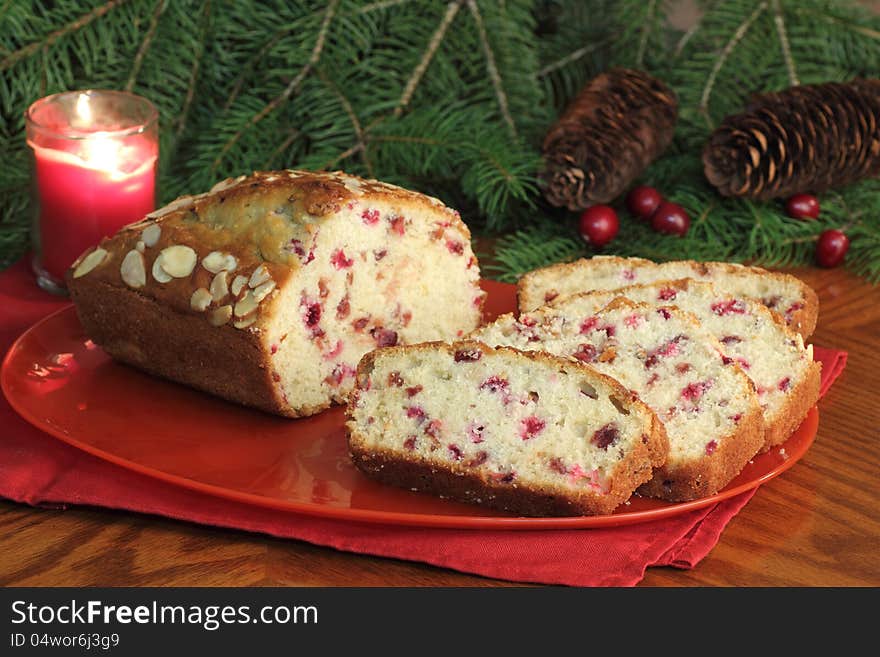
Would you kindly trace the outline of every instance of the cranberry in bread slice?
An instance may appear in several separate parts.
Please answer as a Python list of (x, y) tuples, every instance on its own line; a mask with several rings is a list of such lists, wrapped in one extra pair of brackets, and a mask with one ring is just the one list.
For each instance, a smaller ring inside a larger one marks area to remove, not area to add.
[(736, 362), (722, 355), (721, 345), (693, 316), (678, 309), (636, 304), (620, 296), (601, 310), (545, 307), (518, 320), (509, 314), (474, 332), (470, 337), (492, 345), (544, 351), (583, 362), (614, 378), (655, 411), (666, 428), (670, 449), (666, 463), (655, 471), (653, 478), (638, 489), (641, 494), (673, 501), (684, 501), (712, 495), (728, 484), (764, 444), (763, 414), (753, 384)]
[(614, 289), (635, 284), (651, 283), (655, 281), (690, 278), (713, 283), (719, 292), (738, 297), (749, 297), (759, 301), (784, 318), (786, 323), (806, 339), (813, 333), (818, 315), (818, 297), (810, 287), (792, 275), (773, 272), (757, 267), (748, 267), (734, 263), (716, 262), (674, 261), (658, 263), (639, 258), (623, 258), (615, 256), (596, 256), (572, 262), (554, 265), (530, 272), (522, 276), (518, 283), (519, 311), (526, 312), (533, 310), (558, 297), (582, 292)]
[(226, 399), (290, 417), (309, 415), (345, 400), (354, 383), (355, 366), (365, 353), (377, 347), (459, 337), (479, 324), (484, 295), (479, 286), (479, 267), (471, 248), (469, 231), (457, 212), (431, 197), (387, 184), (343, 174), (284, 171), (258, 173), (222, 182), (207, 193), (178, 200), (112, 236), (82, 256), (68, 271), (67, 284), (86, 334), (114, 358), (154, 374), (218, 395)]
[(737, 363), (754, 383), (764, 415), (765, 430), (763, 452), (785, 441), (803, 420), (810, 408), (816, 404), (819, 394), (821, 364), (812, 359), (812, 345), (805, 346), (801, 335), (787, 327), (781, 318), (762, 304), (748, 297), (739, 297), (719, 292), (713, 283), (684, 279), (676, 281), (663, 281), (626, 287), (616, 290), (591, 292), (561, 297), (548, 304), (557, 311), (578, 315), (583, 315), (600, 310), (618, 296), (623, 296), (635, 302), (658, 306), (675, 306), (695, 316), (703, 327), (721, 342), (724, 355)]
[(385, 483), (528, 516), (608, 514), (629, 498), (637, 487), (651, 478), (654, 467), (664, 463), (668, 446), (664, 430), (652, 411), (614, 380), (585, 365), (546, 354), (528, 353), (506, 348), (494, 349), (478, 342), (466, 341), (451, 343), (433, 343), (379, 349), (366, 355), (358, 365), (357, 381), (347, 409), (350, 454), (356, 466), (368, 476)]

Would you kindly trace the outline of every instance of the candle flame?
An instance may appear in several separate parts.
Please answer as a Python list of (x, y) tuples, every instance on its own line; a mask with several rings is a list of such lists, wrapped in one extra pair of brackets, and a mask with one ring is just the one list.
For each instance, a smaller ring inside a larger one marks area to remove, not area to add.
[(115, 127), (112, 123), (109, 130), (100, 130), (107, 122), (102, 123), (101, 106), (97, 106), (97, 117), (92, 105), (93, 97), (87, 92), (77, 93), (72, 110), (69, 114), (70, 141), (63, 144), (44, 144), (29, 137), (28, 142), (37, 154), (41, 157), (100, 172), (110, 180), (119, 181), (132, 177), (136, 177), (155, 165), (157, 155), (155, 143), (150, 143), (141, 137), (131, 135), (114, 131)]
[(106, 172), (113, 178), (119, 177), (120, 171), (120, 145), (107, 135), (100, 132), (92, 132), (94, 124), (94, 117), (91, 105), (91, 99), (88, 93), (80, 93), (77, 97), (75, 107), (75, 114), (71, 123), (72, 127), (91, 133), (82, 140), (78, 155), (81, 160), (90, 168)]
[(85, 140), (83, 144), (82, 158), (87, 164), (91, 168), (107, 172), (113, 177), (121, 175), (120, 166), (120, 146), (116, 141), (105, 136), (96, 135)]
[(93, 117), (91, 107), (89, 95), (85, 93), (82, 93), (78, 95), (75, 109), (77, 117), (76, 125), (88, 126), (91, 125)]

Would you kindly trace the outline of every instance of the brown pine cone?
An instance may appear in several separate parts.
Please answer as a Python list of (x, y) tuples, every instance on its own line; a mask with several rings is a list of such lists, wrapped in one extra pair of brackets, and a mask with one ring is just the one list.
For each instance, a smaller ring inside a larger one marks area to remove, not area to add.
[(795, 86), (780, 92), (755, 95), (745, 112), (727, 117), (709, 138), (703, 153), (704, 172), (708, 180), (722, 195), (762, 200), (787, 197), (802, 192), (817, 193), (880, 174), (880, 79), (857, 79), (850, 82)]
[(617, 68), (602, 73), (589, 82), (568, 106), (546, 136), (543, 144), (544, 170), (541, 174), (545, 198), (553, 205), (575, 211), (599, 203), (608, 203), (623, 193), (642, 172), (671, 142), (677, 117), (677, 102), (674, 92), (662, 82), (642, 71)]

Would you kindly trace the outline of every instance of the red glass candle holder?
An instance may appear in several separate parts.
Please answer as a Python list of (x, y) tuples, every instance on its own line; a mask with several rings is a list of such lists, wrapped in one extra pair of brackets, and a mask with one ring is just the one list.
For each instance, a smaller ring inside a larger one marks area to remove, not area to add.
[(31, 236), (33, 251), (32, 265), (39, 285), (50, 292), (65, 293), (64, 273), (80, 254), (123, 226), (141, 219), (155, 208), (158, 143), (158, 111), (149, 100), (127, 92), (98, 90), (85, 90), (60, 93), (38, 100), (29, 107), (25, 116), (27, 140), (33, 154), (33, 216)]

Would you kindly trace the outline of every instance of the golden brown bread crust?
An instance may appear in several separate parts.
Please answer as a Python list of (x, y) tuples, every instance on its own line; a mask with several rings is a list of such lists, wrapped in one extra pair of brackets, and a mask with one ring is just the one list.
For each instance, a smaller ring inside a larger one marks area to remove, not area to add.
[[(796, 282), (804, 298), (804, 307), (793, 312), (787, 322), (788, 326), (797, 331), (806, 339), (814, 332), (818, 317), (819, 307), (818, 297), (813, 289), (792, 275), (771, 271), (758, 267), (737, 265), (733, 263), (717, 262), (702, 262), (687, 260), (681, 262), (688, 265), (698, 274), (705, 275), (712, 270), (720, 270), (726, 273), (734, 273), (746, 270), (754, 274), (783, 281)], [(564, 275), (576, 275), (583, 263), (589, 260), (585, 258), (567, 263), (561, 263), (523, 274), (517, 284), (517, 306), (520, 312), (532, 310), (529, 306), (541, 305), (554, 299), (540, 300), (529, 298), (527, 288), (530, 281), (549, 269), (568, 273)], [(621, 267), (630, 266), (652, 266), (660, 263), (641, 258), (626, 258), (614, 256), (603, 257), (603, 262), (609, 262)]]
[(819, 302), (818, 297), (812, 288), (799, 279), (789, 274), (778, 272), (772, 272), (760, 267), (736, 265), (731, 263), (719, 262), (702, 263), (694, 261), (686, 261), (691, 267), (701, 271), (720, 270), (732, 274), (745, 270), (759, 276), (766, 277), (781, 281), (795, 282), (804, 298), (804, 307), (791, 313), (790, 318), (785, 320), (787, 325), (807, 339), (814, 332), (818, 317)]
[(808, 373), (788, 394), (787, 401), (783, 409), (779, 414), (779, 419), (772, 425), (766, 427), (763, 446), (760, 451), (767, 452), (772, 448), (785, 442), (802, 422), (811, 408), (818, 402), (821, 376), (821, 363), (815, 361), (810, 364)]
[[(563, 272), (563, 276), (567, 278), (577, 273), (583, 263), (590, 259), (582, 258), (573, 261), (554, 264), (524, 273), (519, 277), (516, 287), (517, 307), (519, 313), (530, 312), (559, 298), (557, 295), (550, 298), (536, 299), (529, 298), (529, 283), (534, 278), (540, 277), (549, 270), (556, 272)], [(650, 266), (656, 264), (652, 261), (638, 257), (626, 258), (614, 256), (608, 256), (604, 259), (609, 262), (614, 261), (620, 266), (627, 264), (639, 266)], [(587, 293), (592, 290), (582, 290)]]
[[(87, 335), (115, 358), (146, 371), (252, 407), (292, 417), (313, 415), (331, 404), (289, 406), (273, 374), (263, 337), (281, 288), (295, 277), (303, 262), (302, 255), (288, 249), (292, 234), (304, 239), (317, 233), (322, 222), (356, 199), (368, 203), (392, 200), (401, 211), (429, 208), (445, 215), (444, 226), (469, 242), (470, 232), (457, 213), (433, 198), (378, 181), (365, 180), (339, 172), (265, 171), (221, 182), (205, 194), (182, 197), (102, 241), (98, 248), (107, 253), (96, 267), (78, 269), (95, 250), (82, 254), (66, 273), (67, 286)], [(252, 274), (262, 272), (274, 288), (258, 301), (255, 310), (239, 319), (237, 301), (256, 286), (245, 284), (239, 294), (229, 293), (207, 309), (194, 308), (194, 292), (209, 293), (217, 272), (207, 270), (203, 259), (215, 250), (233, 258), (235, 264), (225, 274), (229, 288), (238, 277), (253, 281)], [(171, 247), (186, 247), (194, 252), (194, 265), (188, 273), (159, 282), (153, 271), (162, 251)], [(126, 256), (142, 260), (143, 285), (135, 288), (125, 282), (120, 272)], [(230, 315), (225, 323), (212, 324), (213, 312), (222, 309)], [(159, 236), (154, 240), (146, 238), (148, 228)]]
[(792, 313), (790, 320), (785, 323), (800, 334), (806, 341), (814, 332), (818, 321), (819, 307), (819, 301), (817, 293), (808, 285), (804, 284), (803, 290), (805, 299), (805, 304), (804, 308)]
[[(160, 285), (151, 274), (154, 262), (164, 248), (176, 245), (184, 245), (195, 249), (198, 263), (215, 248), (199, 242), (192, 230), (169, 222), (162, 224), (162, 233), (155, 247), (145, 249), (144, 258), (147, 282), (143, 288), (134, 289), (126, 285), (120, 277), (120, 268), (123, 260), (128, 253), (135, 249), (141, 235), (140, 231), (122, 229), (120, 233), (103, 241), (100, 246), (109, 252), (104, 263), (87, 275), (75, 278), (72, 274), (81, 258), (67, 271), (67, 285), (75, 304), (94, 282), (102, 282), (107, 286), (136, 295), (151, 299), (182, 314), (201, 317), (207, 327), (211, 328), (204, 314), (193, 311), (190, 304), (193, 292), (200, 288), (209, 289), (214, 275), (197, 263), (190, 275), (170, 280)], [(236, 271), (248, 276), (261, 265), (264, 265), (277, 286), (282, 287), (293, 271), (290, 267), (265, 261), (244, 243), (230, 243), (219, 249), (236, 257), (238, 264)], [(107, 310), (96, 303), (95, 311)], [(229, 275), (230, 283), (235, 275)]]
[[(720, 443), (712, 454), (705, 454), (698, 460), (689, 461), (686, 465), (673, 467), (669, 461), (655, 470), (653, 478), (638, 488), (639, 495), (673, 501), (687, 501), (713, 495), (729, 483), (761, 448), (764, 440), (765, 425), (763, 411), (759, 404), (754, 382), (749, 378), (739, 365), (732, 363), (728, 365), (749, 388), (753, 405), (748, 414), (742, 418), (735, 432), (722, 438)], [(683, 319), (701, 332), (712, 344), (719, 355), (723, 353), (723, 344), (703, 329), (698, 319), (691, 313), (676, 309)], [(634, 309), (650, 307), (645, 304), (635, 303), (624, 297), (618, 297), (609, 303), (604, 310), (610, 310), (621, 307)]]
[[(765, 452), (774, 446), (786, 441), (803, 420), (807, 413), (818, 402), (820, 382), (821, 363), (812, 362), (806, 375), (802, 380), (788, 395), (788, 400), (773, 424), (765, 424), (765, 439), (761, 452)], [(755, 305), (756, 312), (764, 312), (789, 338), (796, 339), (797, 333), (780, 314), (759, 303)], [(605, 294), (605, 290), (601, 292), (583, 292), (554, 299), (545, 305), (549, 308), (557, 308), (576, 298), (587, 298), (595, 294)], [(688, 290), (693, 279), (679, 279), (675, 280), (658, 281), (649, 285), (661, 285), (684, 291)], [(643, 288), (645, 283), (618, 288), (622, 299), (629, 299), (625, 295), (631, 290)], [(669, 307), (676, 308), (673, 301), (669, 301)]]
[(529, 488), (512, 483), (508, 484), (497, 483), (457, 469), (430, 464), (426, 462), (407, 461), (387, 452), (368, 453), (355, 446), (351, 451), (352, 461), (364, 474), (375, 480), (385, 484), (435, 495), (447, 499), (489, 507), (523, 516), (541, 517), (559, 516), (607, 515), (619, 506), (619, 502), (609, 494), (604, 501), (597, 495), (570, 496), (554, 490)]
[[(182, 313), (172, 307), (130, 290), (86, 277), (71, 292), (79, 318), (87, 335), (115, 359), (143, 370), (151, 374), (190, 386), (234, 402), (276, 414), (297, 417), (311, 415), (329, 406), (299, 408), (293, 411), (278, 398), (272, 378), (271, 364), (256, 332), (236, 329), (231, 326), (213, 327), (194, 313)], [(114, 313), (102, 312), (105, 305), (113, 306)]]
[(671, 471), (665, 465), (655, 470), (653, 479), (639, 487), (638, 492), (641, 496), (663, 499), (669, 501), (689, 501), (713, 495), (723, 488), (741, 471), (744, 466), (759, 450), (763, 444), (764, 436), (763, 412), (756, 403), (751, 412), (742, 418), (736, 432), (723, 438), (715, 452)]
[[(478, 504), (525, 516), (564, 516), (609, 514), (630, 496), (639, 484), (650, 479), (654, 468), (664, 462), (668, 449), (668, 441), (663, 425), (649, 408), (616, 380), (584, 364), (542, 352), (524, 352), (506, 347), (494, 348), (472, 339), (451, 344), (435, 342), (399, 347), (381, 348), (367, 354), (359, 361), (355, 390), (349, 399), (347, 428), (350, 455), (354, 464), (369, 477), (390, 485), (424, 492), (467, 503)], [(433, 463), (420, 459), (408, 459), (387, 450), (369, 451), (363, 447), (363, 439), (353, 419), (353, 410), (360, 391), (366, 386), (375, 361), (387, 349), (409, 352), (443, 349), (451, 353), (460, 349), (478, 349), (484, 353), (506, 352), (535, 361), (594, 377), (612, 388), (622, 400), (641, 409), (650, 420), (650, 427), (640, 443), (621, 461), (611, 476), (612, 488), (604, 495), (585, 489), (575, 494), (561, 487), (527, 487), (514, 480), (508, 483), (493, 480), (455, 463)]]
[[(197, 264), (191, 275), (159, 284), (151, 274), (155, 260), (165, 247), (181, 245), (195, 249), (198, 263), (213, 250), (233, 255), (238, 262), (234, 273), (248, 276), (262, 264), (279, 287), (301, 266), (300, 256), (286, 249), (289, 239), (288, 227), (292, 224), (306, 234), (315, 234), (323, 220), (337, 212), (344, 204), (357, 198), (394, 201), (402, 207), (431, 208), (446, 213), (450, 227), (469, 242), (471, 233), (457, 213), (431, 197), (377, 181), (362, 179), (339, 172), (261, 172), (218, 183), (210, 193), (182, 197), (149, 215), (145, 220), (128, 226), (101, 242), (100, 247), (108, 251), (108, 259), (84, 276), (74, 276), (77, 267), (91, 250), (81, 255), (66, 273), (67, 289), (75, 289), (85, 279), (103, 280), (108, 284), (131, 290), (120, 278), (120, 267), (125, 256), (137, 248), (145, 227), (155, 223), (161, 228), (158, 243), (143, 250), (147, 283), (135, 293), (146, 295), (183, 312), (190, 312), (190, 297), (197, 288), (210, 286), (212, 274)], [(290, 205), (291, 219), (249, 221), (256, 211), (285, 206)]]
[[(638, 488), (639, 495), (673, 501), (687, 501), (711, 495), (724, 487), (761, 448), (764, 442), (765, 426), (763, 412), (758, 402), (754, 383), (737, 364), (731, 362), (728, 366), (746, 384), (750, 392), (752, 404), (749, 413), (741, 419), (734, 433), (724, 437), (714, 452), (684, 465), (673, 464), (668, 462), (655, 470), (653, 478)], [(695, 315), (672, 306), (680, 318), (702, 334), (712, 345), (720, 356), (723, 352), (723, 345), (703, 328)], [(623, 295), (611, 300), (599, 313), (622, 309), (641, 310), (652, 309), (650, 305), (635, 302)], [(589, 296), (590, 292), (582, 292), (575, 296)], [(547, 305), (551, 308), (558, 305), (555, 301)]]

